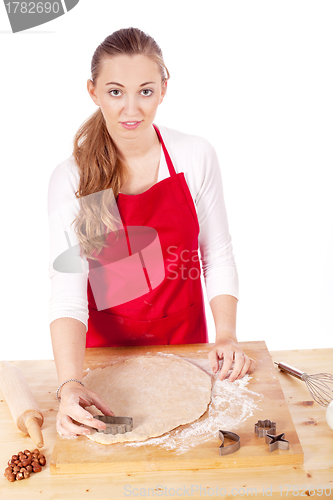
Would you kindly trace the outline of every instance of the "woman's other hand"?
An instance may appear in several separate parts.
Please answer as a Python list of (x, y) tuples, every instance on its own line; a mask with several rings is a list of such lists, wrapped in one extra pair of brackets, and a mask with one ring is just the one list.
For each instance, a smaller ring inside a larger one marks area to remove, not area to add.
[(217, 372), (219, 368), (219, 360), (224, 360), (218, 377), (221, 381), (225, 379), (231, 367), (232, 371), (229, 377), (230, 382), (233, 382), (238, 379), (242, 378), (245, 374), (253, 371), (255, 367), (255, 361), (246, 355), (239, 346), (238, 343), (232, 340), (220, 340), (215, 343), (213, 348), (209, 351), (208, 356), (212, 369), (213, 373)]
[[(63, 386), (61, 390), (61, 400), (57, 417), (56, 429), (59, 434), (68, 437), (79, 435), (85, 435), (90, 434), (90, 428), (105, 429), (106, 424), (93, 417), (84, 407), (93, 405), (99, 409), (104, 415), (109, 415), (114, 416), (114, 414), (105, 402), (100, 398), (98, 394), (74, 382), (70, 382)], [(74, 419), (77, 423), (73, 423)], [(77, 424), (82, 424), (82, 426)]]

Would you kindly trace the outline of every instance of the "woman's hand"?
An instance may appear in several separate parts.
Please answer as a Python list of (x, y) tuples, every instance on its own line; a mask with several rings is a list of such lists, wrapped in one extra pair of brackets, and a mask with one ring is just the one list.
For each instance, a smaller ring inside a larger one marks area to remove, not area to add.
[(210, 361), (213, 373), (217, 372), (219, 368), (219, 360), (223, 360), (223, 364), (218, 378), (221, 380), (225, 379), (228, 372), (231, 368), (234, 362), (234, 365), (229, 378), (230, 382), (232, 382), (243, 377), (247, 373), (253, 371), (255, 365), (255, 361), (247, 356), (238, 345), (237, 341), (231, 340), (219, 340), (209, 352), (208, 357)]
[[(74, 382), (70, 382), (62, 387), (61, 392), (61, 400), (57, 417), (56, 429), (61, 435), (69, 437), (79, 435), (86, 435), (91, 433), (89, 427), (101, 429), (106, 429), (106, 424), (94, 418), (84, 407), (94, 405), (104, 414), (114, 416), (114, 414), (105, 402), (100, 398), (98, 394)], [(84, 425), (82, 426), (75, 424), (73, 420)]]

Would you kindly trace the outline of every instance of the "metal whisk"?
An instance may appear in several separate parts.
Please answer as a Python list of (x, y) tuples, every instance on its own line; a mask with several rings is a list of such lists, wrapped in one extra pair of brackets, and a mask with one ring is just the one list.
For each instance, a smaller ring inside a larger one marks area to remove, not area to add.
[(279, 369), (305, 382), (311, 395), (315, 401), (319, 404), (323, 406), (328, 406), (333, 399), (333, 375), (325, 373), (321, 373), (310, 375), (295, 368), (285, 363), (279, 362), (281, 363), (273, 362), (277, 364)]

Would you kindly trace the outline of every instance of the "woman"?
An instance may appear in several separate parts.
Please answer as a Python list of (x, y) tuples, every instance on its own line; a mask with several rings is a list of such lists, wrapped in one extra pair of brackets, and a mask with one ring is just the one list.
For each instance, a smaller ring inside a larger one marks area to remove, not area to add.
[[(56, 271), (52, 265), (57, 252), (56, 230), (50, 221), (52, 294), (50, 307), (51, 335), (61, 392), (61, 399), (57, 421), (57, 432), (67, 436), (89, 433), (89, 427), (106, 427), (92, 418), (83, 407), (93, 404), (107, 415), (113, 415), (112, 411), (97, 394), (85, 388), (81, 382), (85, 347), (128, 345), (153, 345), (208, 342), (198, 249), (200, 247), (207, 292), (216, 327), (216, 341), (208, 356), (214, 373), (219, 370), (219, 360), (224, 359), (219, 376), (223, 380), (231, 368), (230, 381), (240, 378), (253, 369), (254, 361), (244, 354), (238, 345), (235, 332), (238, 283), (226, 215), (219, 167), (215, 151), (205, 139), (153, 124), (158, 107), (165, 97), (169, 75), (164, 63), (161, 50), (153, 39), (137, 28), (121, 29), (107, 37), (94, 53), (91, 66), (92, 74), (87, 83), (88, 93), (99, 109), (80, 129), (75, 138), (73, 155), (54, 169), (49, 186), (49, 217), (76, 196), (80, 203), (80, 210), (75, 219), (75, 237), (71, 234), (70, 240), (80, 242), (81, 256), (89, 270), (89, 282), (86, 272), (66, 274)], [(138, 271), (144, 273), (143, 288), (133, 295), (133, 291), (140, 281)], [(115, 286), (117, 274), (124, 261), (127, 265), (125, 273)], [(69, 225), (74, 222), (74, 210), (62, 214)], [(157, 280), (158, 256), (162, 259), (162, 272)], [(110, 262), (118, 267), (112, 277), (107, 266)], [(110, 302), (101, 306), (106, 295)], [(146, 250), (154, 247), (153, 255)]]

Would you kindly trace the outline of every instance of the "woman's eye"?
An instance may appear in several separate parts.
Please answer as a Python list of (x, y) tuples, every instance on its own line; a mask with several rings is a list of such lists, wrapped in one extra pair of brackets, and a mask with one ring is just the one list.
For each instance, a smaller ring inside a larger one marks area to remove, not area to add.
[(153, 91), (150, 89), (145, 89), (141, 91), (143, 92), (145, 96), (149, 96), (152, 95)]
[[(121, 91), (118, 89), (113, 89), (109, 91), (109, 94), (115, 97), (117, 97), (121, 95)], [(144, 89), (140, 92), (145, 96), (149, 96), (153, 94), (153, 90), (149, 89)]]
[(109, 95), (110, 94), (116, 97), (120, 95), (120, 90), (116, 89), (111, 89), (113, 90), (109, 91)]

